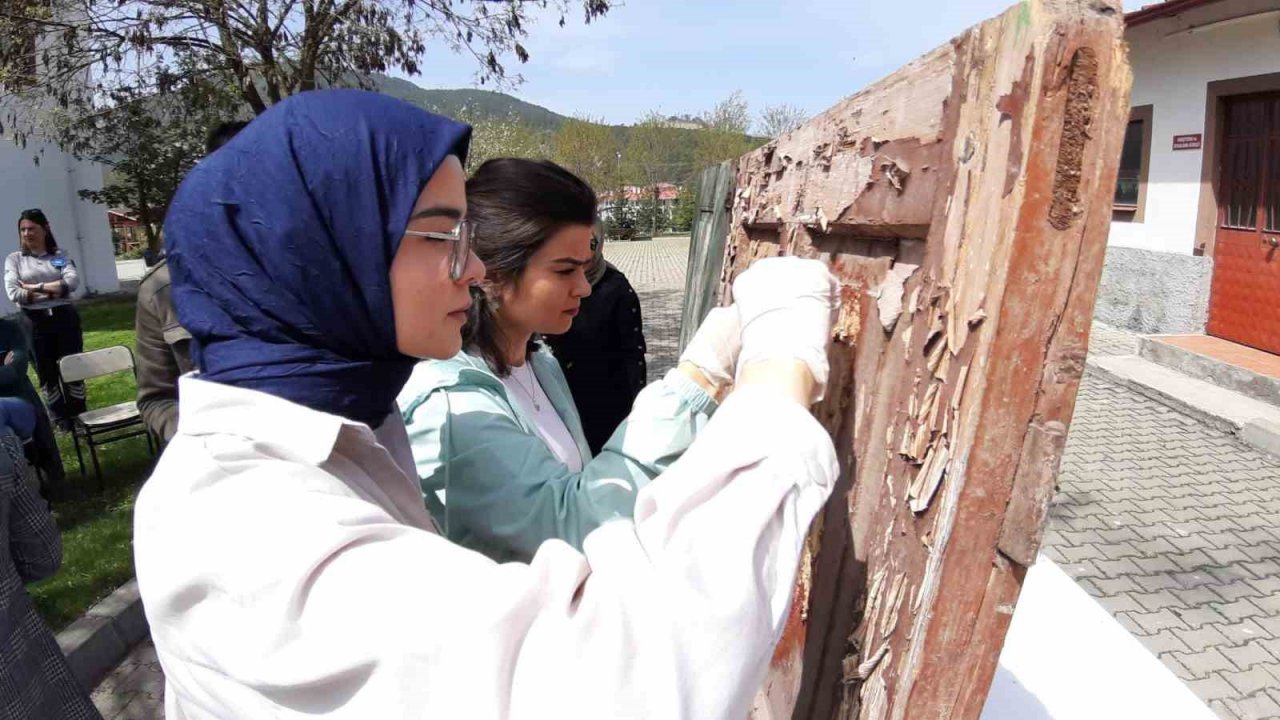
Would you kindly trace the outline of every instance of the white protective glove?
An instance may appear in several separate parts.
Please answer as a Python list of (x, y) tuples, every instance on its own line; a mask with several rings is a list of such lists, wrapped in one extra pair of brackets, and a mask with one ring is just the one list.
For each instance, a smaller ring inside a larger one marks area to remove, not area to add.
[(839, 283), (823, 262), (795, 257), (779, 257), (758, 261), (735, 279), (732, 287), (734, 300), (740, 315), (742, 347), (737, 366), (739, 371), (752, 362), (769, 359), (798, 359), (807, 365), (814, 379), (814, 395), (810, 402), (817, 402), (824, 396), (829, 370), (827, 350), (837, 306)]
[(690, 362), (701, 370), (713, 383), (722, 388), (732, 384), (741, 347), (741, 331), (738, 308), (732, 306), (713, 308), (700, 325), (679, 359), (680, 362)]

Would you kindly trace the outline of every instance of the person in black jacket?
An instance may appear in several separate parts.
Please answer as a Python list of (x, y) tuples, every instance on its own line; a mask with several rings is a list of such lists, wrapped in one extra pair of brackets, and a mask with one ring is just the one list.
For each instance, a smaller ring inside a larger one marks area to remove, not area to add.
[(580, 416), (588, 444), (593, 454), (598, 453), (619, 424), (630, 414), (635, 397), (646, 384), (647, 372), (642, 316), (638, 297), (625, 275), (603, 258), (603, 232), (601, 223), (597, 220), (595, 255), (587, 273), (593, 292), (581, 301), (580, 311), (569, 331), (562, 335), (543, 337), (560, 362)]

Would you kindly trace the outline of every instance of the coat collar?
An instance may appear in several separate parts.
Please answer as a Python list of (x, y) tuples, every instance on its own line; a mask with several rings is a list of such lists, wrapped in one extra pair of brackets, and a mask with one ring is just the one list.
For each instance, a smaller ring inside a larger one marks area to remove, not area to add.
[[(526, 431), (534, 433), (536, 425), (533, 418), (525, 413), (520, 403), (513, 401), (501, 379), (492, 371), (481, 357), (462, 352), (446, 361), (429, 360), (418, 363), (398, 401), (402, 412), (410, 413), (432, 393), (438, 390), (465, 387), (482, 387), (499, 396), (510, 409), (513, 415)], [(544, 347), (529, 355), (528, 360), (541, 387), (570, 432), (585, 463), (592, 457), (577, 409), (559, 364), (548, 348)]]

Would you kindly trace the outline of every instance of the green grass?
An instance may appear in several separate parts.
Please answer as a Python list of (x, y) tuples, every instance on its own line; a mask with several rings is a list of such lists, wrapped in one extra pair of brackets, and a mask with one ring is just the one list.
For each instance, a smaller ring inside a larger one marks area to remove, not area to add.
[[(154, 465), (143, 437), (122, 440), (98, 449), (105, 488), (100, 490), (94, 478), (91, 461), (83, 446), (86, 476), (81, 480), (71, 436), (59, 433), (59, 445), (69, 481), (85, 489), (85, 498), (55, 505), (54, 511), (63, 539), (63, 563), (58, 575), (28, 587), (37, 609), (55, 631), (60, 630), (134, 575), (132, 545), (132, 511), (136, 493)], [(134, 321), (135, 298), (118, 296), (79, 302), (86, 351), (120, 344), (135, 348)], [(137, 395), (135, 381), (127, 372), (88, 381), (86, 390), (90, 409), (131, 400)]]

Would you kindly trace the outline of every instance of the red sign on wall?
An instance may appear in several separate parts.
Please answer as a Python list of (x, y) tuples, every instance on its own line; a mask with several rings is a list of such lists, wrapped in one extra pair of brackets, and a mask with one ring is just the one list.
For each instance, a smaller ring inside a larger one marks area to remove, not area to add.
[(1190, 134), (1174, 135), (1172, 149), (1175, 150), (1182, 150), (1201, 149), (1202, 145), (1202, 133)]

